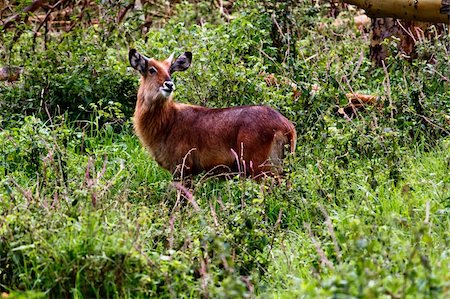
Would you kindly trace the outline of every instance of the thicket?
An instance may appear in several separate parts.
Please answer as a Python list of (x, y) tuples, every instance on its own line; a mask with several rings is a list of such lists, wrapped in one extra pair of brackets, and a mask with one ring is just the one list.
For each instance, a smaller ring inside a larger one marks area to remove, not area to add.
[[(105, 6), (97, 23), (85, 27), (82, 22), (70, 30), (36, 35), (36, 27), (20, 24), (13, 30), (2, 30), (0, 49), (1, 64), (23, 66), (23, 73), (18, 83), (0, 83), (0, 157), (0, 290), (13, 296), (90, 297), (285, 297), (299, 296), (408, 297), (445, 297), (449, 291), (450, 162), (449, 149), (450, 95), (448, 73), (450, 62), (448, 33), (417, 44), (418, 59), (410, 63), (402, 59), (393, 39), (385, 42), (391, 53), (383, 68), (374, 67), (368, 58), (368, 34), (352, 25), (353, 11), (343, 10), (339, 17), (348, 21), (342, 25), (329, 16), (330, 5), (314, 5), (307, 1), (235, 1), (229, 15), (210, 3), (199, 1), (175, 3), (163, 27), (149, 26), (143, 34), (141, 12), (130, 11), (117, 26), (113, 16), (128, 3), (119, 1), (117, 6)], [(239, 179), (220, 181), (200, 176), (195, 179), (192, 191), (173, 184), (170, 175), (156, 166), (134, 138), (130, 124), (139, 76), (129, 67), (127, 56), (130, 46), (157, 59), (188, 50), (195, 54), (190, 71), (174, 75), (177, 101), (216, 107), (265, 103), (276, 108), (295, 123), (299, 135), (297, 153), (288, 163), (287, 178), (277, 185)], [(346, 118), (336, 111), (348, 103), (346, 92), (376, 95), (377, 105), (369, 105)]]

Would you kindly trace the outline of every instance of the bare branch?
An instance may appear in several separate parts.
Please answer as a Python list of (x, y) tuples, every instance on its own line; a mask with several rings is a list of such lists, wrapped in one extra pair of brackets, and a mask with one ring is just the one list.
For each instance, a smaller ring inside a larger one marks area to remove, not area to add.
[(304, 225), (304, 226), (307, 230), (312, 242), (316, 248), (316, 250), (319, 256), (321, 264), (330, 268), (333, 268), (333, 265), (329, 259), (327, 258), (325, 253), (321, 247), (319, 242), (318, 241), (315, 237), (311, 229), (311, 228), (310, 224), (305, 222)]
[[(3, 24), (3, 30), (5, 30), (12, 26), (21, 20), (21, 17), (24, 15), (35, 12), (35, 11), (44, 6), (44, 1), (42, 0), (35, 0), (21, 12), (9, 17)], [(27, 18), (26, 16), (25, 19)]]

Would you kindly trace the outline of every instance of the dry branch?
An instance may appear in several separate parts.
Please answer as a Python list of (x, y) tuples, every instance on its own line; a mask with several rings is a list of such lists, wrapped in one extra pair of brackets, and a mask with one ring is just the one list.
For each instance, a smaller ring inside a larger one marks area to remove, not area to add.
[(36, 34), (38, 32), (43, 25), (45, 23), (46, 23), (50, 15), (53, 11), (54, 10), (64, 2), (65, 2), (65, 0), (61, 0), (56, 3), (57, 4), (51, 5), (45, 5), (45, 8), (48, 9), (48, 10), (44, 18), (41, 22), (36, 30)]
[(325, 267), (333, 268), (333, 264), (331, 262), (327, 257), (325, 253), (321, 247), (319, 242), (314, 235), (311, 228), (310, 224), (305, 222), (304, 225), (307, 231), (309, 236), (310, 236), (311, 240), (315, 247), (319, 257), (321, 263), (323, 267), (327, 266)]
[(122, 21), (125, 17), (128, 11), (134, 7), (135, 5), (135, 1), (131, 1), (126, 7), (122, 8), (119, 12), (116, 21), (117, 19), (117, 24), (121, 23)]
[(40, 8), (44, 6), (44, 4), (45, 4), (43, 0), (35, 0), (20, 13), (14, 15), (5, 20), (6, 21), (2, 24), (3, 26), (3, 30), (7, 29), (13, 25), (21, 20), (22, 15), (26, 15), (34, 12)]

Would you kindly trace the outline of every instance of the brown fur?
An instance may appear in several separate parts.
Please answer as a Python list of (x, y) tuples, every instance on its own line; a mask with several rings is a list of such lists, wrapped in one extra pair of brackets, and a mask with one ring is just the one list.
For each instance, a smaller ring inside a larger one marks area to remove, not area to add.
[(216, 169), (220, 172), (229, 171), (240, 171), (248, 176), (257, 177), (264, 173), (275, 174), (280, 173), (286, 145), (290, 146), (290, 151), (294, 153), (296, 141), (296, 132), (292, 123), (278, 112), (267, 106), (246, 106), (230, 108), (214, 109), (198, 106), (175, 103), (172, 94), (166, 98), (158, 91), (164, 82), (170, 79), (169, 69), (171, 65), (171, 59), (161, 62), (151, 59), (148, 66), (157, 69), (157, 75), (142, 73), (141, 80), (134, 117), (134, 124), (135, 130), (142, 143), (151, 153), (160, 166), (179, 175), (188, 175)]

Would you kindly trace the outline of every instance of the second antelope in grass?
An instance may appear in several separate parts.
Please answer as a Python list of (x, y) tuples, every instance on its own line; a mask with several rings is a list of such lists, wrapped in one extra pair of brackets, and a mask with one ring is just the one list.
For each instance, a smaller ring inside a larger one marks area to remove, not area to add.
[(144, 146), (148, 149), (160, 166), (178, 176), (191, 175), (210, 171), (215, 173), (240, 172), (241, 174), (257, 178), (265, 174), (274, 175), (281, 173), (283, 159), (285, 155), (286, 147), (293, 153), (295, 149), (296, 139), (296, 132), (292, 123), (278, 112), (268, 106), (247, 106), (217, 109), (213, 109), (200, 106), (177, 103), (173, 101), (174, 84), (171, 78), (172, 74), (177, 71), (184, 71), (189, 68), (192, 58), (192, 53), (186, 52), (174, 60), (172, 56), (163, 61), (146, 58), (134, 49), (130, 49), (129, 54), (130, 65), (141, 73), (141, 78), (134, 117), (134, 125), (136, 133)]

